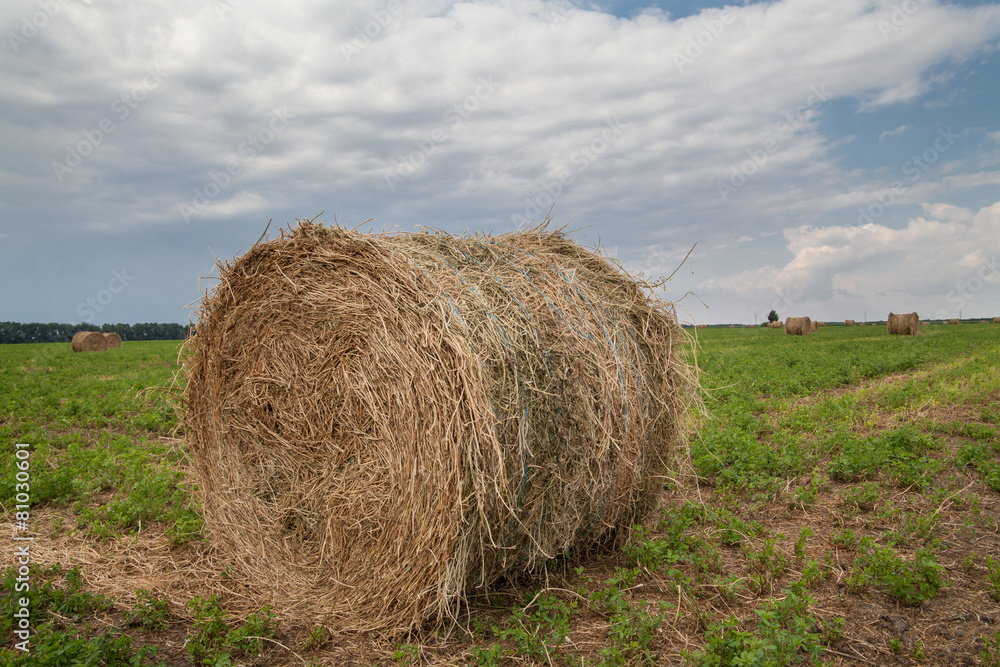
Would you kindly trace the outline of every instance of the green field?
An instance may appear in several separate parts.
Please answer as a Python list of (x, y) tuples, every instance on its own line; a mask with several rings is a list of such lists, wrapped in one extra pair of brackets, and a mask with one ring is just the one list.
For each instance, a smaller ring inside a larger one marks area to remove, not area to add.
[[(728, 328), (698, 330), (697, 362), (702, 372), (705, 411), (690, 442), (690, 455), (666, 482), (661, 507), (624, 548), (554, 560), (538, 577), (510, 582), (486, 599), (473, 598), (459, 628), (401, 638), (337, 636), (247, 603), (249, 598), (204, 536), (187, 469), (187, 447), (171, 406), (179, 342), (130, 342), (106, 353), (72, 354), (68, 344), (0, 345), (0, 440), (8, 457), (0, 487), (6, 523), (11, 539), (8, 553), (29, 545), (28, 574), (8, 559), (0, 615), (5, 640), (0, 665), (206, 664), (211, 665), (854, 665), (909, 664), (1000, 665), (1000, 324), (923, 325), (920, 337), (888, 336), (884, 327), (826, 327), (807, 337), (787, 336), (781, 330)], [(16, 650), (20, 598), (30, 594), (30, 653)], [(18, 515), (18, 472), (29, 476), (29, 513)], [(16, 443), (28, 443), (31, 458), (18, 460)], [(31, 591), (17, 592), (19, 577)]]

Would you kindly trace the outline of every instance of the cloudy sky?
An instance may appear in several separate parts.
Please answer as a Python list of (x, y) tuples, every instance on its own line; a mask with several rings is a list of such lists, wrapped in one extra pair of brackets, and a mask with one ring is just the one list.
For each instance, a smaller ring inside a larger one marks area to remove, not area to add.
[(306, 0), (281, 4), (255, 0), (5, 0), (0, 6), (0, 286), (0, 320), (76, 322), (187, 322), (216, 262), (249, 249), (273, 218), (272, 228), (323, 212), (320, 220), (374, 228), (509, 232), (549, 213), (585, 244), (598, 243), (629, 270), (654, 278), (672, 273), (695, 243), (691, 257), (666, 286), (696, 323), (752, 322), (770, 311), (826, 319), (884, 319), (888, 311), (918, 311), (923, 317), (1000, 316), (1000, 4), (923, 0), (789, 0), (738, 3), (557, 0)]

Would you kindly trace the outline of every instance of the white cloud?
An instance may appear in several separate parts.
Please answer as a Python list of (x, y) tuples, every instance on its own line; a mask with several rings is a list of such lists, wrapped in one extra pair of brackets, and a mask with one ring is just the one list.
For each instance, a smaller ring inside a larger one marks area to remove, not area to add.
[[(914, 218), (901, 230), (873, 224), (856, 227), (832, 226), (818, 228), (807, 226), (785, 230), (787, 248), (793, 257), (783, 266), (767, 266), (718, 279), (705, 280), (697, 290), (710, 304), (737, 299), (756, 305), (758, 311), (768, 304), (786, 314), (811, 314), (821, 319), (847, 319), (866, 309), (873, 312), (873, 319), (884, 317), (881, 311), (919, 311), (923, 317), (954, 316), (960, 288), (971, 280), (993, 288), (1000, 284), (1000, 209), (1000, 202), (975, 211), (944, 204), (924, 204), (925, 216)], [(971, 306), (982, 305), (984, 314), (1000, 307), (999, 295), (981, 288), (965, 301)]]
[[(200, 214), (220, 221), (313, 215), (319, 211), (409, 228), (422, 223), (447, 229), (509, 231), (518, 217), (543, 216), (554, 201), (558, 219), (574, 218), (620, 248), (623, 263), (641, 267), (675, 266), (674, 248), (716, 248), (726, 261), (696, 255), (701, 270), (740, 275), (768, 290), (778, 271), (782, 286), (838, 295), (856, 288), (816, 277), (809, 266), (845, 267), (859, 231), (834, 226), (823, 232), (823, 215), (870, 205), (893, 180), (845, 165), (837, 150), (851, 137), (825, 135), (823, 124), (835, 103), (871, 112), (912, 103), (947, 80), (946, 71), (981, 53), (1000, 35), (1000, 6), (967, 7), (927, 0), (901, 18), (895, 0), (788, 0), (712, 9), (678, 20), (654, 9), (626, 19), (559, 0), (526, 0), (402, 2), (336, 3), (314, 0), (296, 3), (109, 0), (91, 5), (70, 3), (18, 51), (1, 51), (0, 138), (18, 163), (0, 168), (0, 199), (5, 217), (40, 233), (175, 228), (190, 233), (176, 209), (234, 159), (241, 169)], [(894, 192), (894, 205), (952, 201), (951, 195), (1000, 184), (994, 163), (953, 151)], [(116, 127), (61, 184), (53, 176), (52, 163), (108, 116)], [(151, 64), (162, 65), (164, 80), (121, 119), (111, 111), (114, 101), (141, 84)], [(294, 119), (247, 162), (239, 146), (263, 129), (276, 108), (287, 108)], [(791, 252), (799, 262), (780, 269), (760, 269), (744, 243), (759, 238), (762, 251)], [(21, 0), (0, 4), (0, 24), (13, 31), (38, 4)], [(877, 264), (893, 245), (878, 235), (890, 227), (879, 218), (866, 261)], [(717, 187), (738, 177), (745, 182), (724, 202)], [(785, 249), (774, 246), (777, 229), (795, 229)], [(879, 137), (900, 136), (918, 125), (909, 120)], [(948, 229), (929, 217), (935, 234)]]
[(914, 129), (913, 126), (907, 125), (902, 125), (890, 130), (884, 131), (879, 135), (878, 139), (879, 143), (885, 139), (905, 133)]

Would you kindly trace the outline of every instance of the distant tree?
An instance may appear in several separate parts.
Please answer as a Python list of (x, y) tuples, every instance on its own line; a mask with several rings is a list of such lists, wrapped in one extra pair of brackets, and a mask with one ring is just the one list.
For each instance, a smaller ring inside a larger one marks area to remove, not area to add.
[(776, 311), (777, 310), (772, 309), (769, 314), (767, 320), (768, 318), (768, 322), (776, 322), (779, 320), (779, 316)]
[(175, 323), (142, 323), (134, 325), (120, 323), (97, 326), (84, 323), (77, 324), (0, 322), (0, 344), (52, 342), (68, 342), (77, 331), (99, 329), (106, 332), (114, 332), (119, 334), (123, 340), (171, 340), (184, 339), (186, 335), (186, 327)]

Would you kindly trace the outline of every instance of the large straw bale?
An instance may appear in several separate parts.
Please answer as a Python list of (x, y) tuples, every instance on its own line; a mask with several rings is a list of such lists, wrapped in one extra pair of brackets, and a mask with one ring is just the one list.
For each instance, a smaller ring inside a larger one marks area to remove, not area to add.
[(111, 332), (102, 333), (108, 344), (108, 348), (118, 348), (122, 347), (122, 341), (120, 337), (117, 333)]
[(845, 326), (849, 327), (853, 327), (856, 325), (856, 321), (852, 319), (846, 319), (845, 322)]
[(790, 317), (786, 319), (784, 327), (786, 334), (791, 335), (806, 335), (813, 332), (813, 323), (809, 317)]
[(1000, 317), (994, 317), (992, 321), (994, 323), (1000, 323)]
[(898, 335), (918, 335), (920, 323), (918, 313), (898, 314), (890, 313), (887, 320), (887, 329), (889, 334)]
[(682, 450), (690, 401), (696, 401), (697, 380), (683, 353), (691, 341), (678, 324), (673, 308), (598, 254), (543, 228), (500, 236), (455, 237), (442, 233), (368, 235), (306, 221), (220, 267), (220, 283), (202, 302), (195, 336), (186, 343), (184, 421), (211, 539), (279, 612), (340, 630), (394, 633), (453, 618), (465, 596), (569, 551), (627, 537), (630, 526), (654, 507), (664, 474)]
[(71, 340), (71, 351), (78, 352), (104, 351), (108, 349), (108, 342), (101, 332), (89, 331), (80, 331), (75, 334)]
[(947, 321), (948, 324), (960, 324), (961, 320), (957, 318), (952, 318)]

